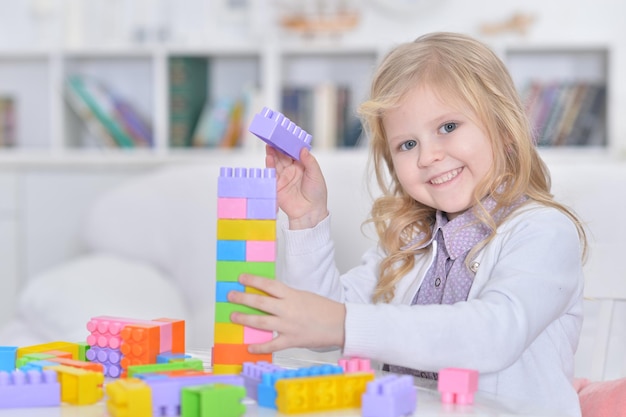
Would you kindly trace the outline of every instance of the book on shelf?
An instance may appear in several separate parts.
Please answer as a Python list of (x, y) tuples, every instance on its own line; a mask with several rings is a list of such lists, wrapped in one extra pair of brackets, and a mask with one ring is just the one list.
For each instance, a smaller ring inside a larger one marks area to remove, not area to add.
[(0, 147), (12, 147), (16, 145), (16, 108), (15, 99), (11, 96), (0, 96)]
[(587, 82), (552, 82), (548, 83), (532, 82), (523, 93), (526, 104), (526, 111), (531, 122), (538, 146), (581, 146), (606, 145), (606, 85)]
[(208, 94), (209, 72), (209, 66), (207, 58), (191, 57), (171, 57), (169, 61), (169, 126), (170, 144), (174, 147), (189, 147), (194, 145), (194, 135), (197, 126), (205, 109)]
[(282, 89), (281, 104), (281, 112), (293, 122), (313, 136), (311, 144), (314, 149), (331, 149), (339, 147), (353, 147), (359, 144), (360, 133), (358, 119), (350, 112), (351, 92), (348, 87), (327, 83), (323, 83), (311, 87), (287, 86)]
[(85, 124), (89, 132), (106, 147), (132, 148), (137, 147), (149, 147), (153, 145), (152, 129), (143, 116), (125, 99), (107, 87), (101, 81), (91, 78), (77, 75), (73, 75), (67, 78), (65, 93), (66, 101)]
[(246, 108), (244, 98), (218, 98), (213, 105), (207, 102), (203, 110), (192, 137), (192, 147), (220, 148), (232, 148), (242, 146), (244, 115)]

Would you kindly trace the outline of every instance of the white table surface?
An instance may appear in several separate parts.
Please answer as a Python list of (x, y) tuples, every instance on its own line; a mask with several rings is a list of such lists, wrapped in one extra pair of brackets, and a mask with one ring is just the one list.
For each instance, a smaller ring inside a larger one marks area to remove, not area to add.
[[(416, 378), (415, 383), (418, 389), (416, 410), (413, 416), (512, 416), (523, 415), (535, 417), (559, 417), (552, 414), (518, 414), (514, 404), (502, 402), (483, 394), (477, 393), (473, 405), (450, 405), (442, 403), (434, 382)], [(75, 406), (64, 404), (58, 407), (9, 409), (0, 409), (0, 417), (109, 417), (103, 401), (97, 404), (85, 406)], [(287, 416), (272, 409), (257, 406), (254, 400), (245, 399), (246, 411), (245, 417), (268, 417)], [(316, 361), (310, 361), (300, 358), (295, 359), (275, 353), (274, 363), (289, 368), (297, 368), (315, 365), (321, 363)], [(292, 414), (295, 416), (300, 415), (308, 417), (361, 417), (360, 409), (355, 408), (328, 412), (299, 414)], [(201, 359), (210, 367), (210, 352), (198, 350), (189, 352), (193, 356)]]

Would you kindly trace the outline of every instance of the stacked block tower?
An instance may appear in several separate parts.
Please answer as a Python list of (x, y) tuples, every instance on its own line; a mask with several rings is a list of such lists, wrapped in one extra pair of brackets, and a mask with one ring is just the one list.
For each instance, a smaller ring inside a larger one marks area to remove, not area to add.
[(244, 362), (272, 361), (272, 355), (258, 355), (247, 353), (248, 344), (271, 340), (274, 334), (270, 333), (232, 323), (230, 318), (231, 312), (238, 311), (250, 314), (266, 314), (258, 310), (228, 302), (227, 293), (233, 290), (251, 292), (257, 291), (243, 286), (237, 281), (240, 274), (247, 273), (271, 279), (275, 279), (277, 201), (276, 200), (276, 174), (274, 169), (221, 167), (218, 183), (216, 290), (214, 342), (212, 357), (213, 374), (237, 374), (241, 373)]

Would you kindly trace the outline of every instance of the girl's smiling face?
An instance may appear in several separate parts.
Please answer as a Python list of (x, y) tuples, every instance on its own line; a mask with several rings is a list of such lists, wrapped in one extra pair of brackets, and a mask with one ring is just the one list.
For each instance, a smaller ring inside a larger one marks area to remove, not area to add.
[(398, 107), (388, 110), (383, 117), (383, 124), (396, 175), (405, 192), (420, 203), (447, 213), (447, 218), (451, 220), (474, 205), (473, 194), (475, 189), (488, 174), (493, 163), (493, 153), (491, 143), (483, 127), (475, 122), (479, 119), (472, 113), (464, 112), (443, 102), (430, 88), (418, 86), (408, 93)]

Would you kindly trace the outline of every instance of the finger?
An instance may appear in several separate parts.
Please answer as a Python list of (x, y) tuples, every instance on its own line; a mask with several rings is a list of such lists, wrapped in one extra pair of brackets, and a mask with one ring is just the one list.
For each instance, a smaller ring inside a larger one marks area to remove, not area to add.
[(247, 274), (243, 274), (239, 276), (239, 281), (242, 285), (254, 288), (270, 295), (277, 298), (284, 298), (288, 291), (288, 287), (284, 284), (276, 280)]
[(230, 318), (231, 322), (239, 325), (265, 331), (274, 332), (279, 325), (279, 320), (275, 317), (271, 315), (252, 314), (248, 314), (240, 312), (232, 312)]

